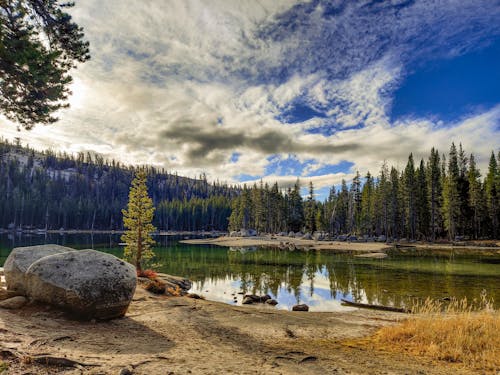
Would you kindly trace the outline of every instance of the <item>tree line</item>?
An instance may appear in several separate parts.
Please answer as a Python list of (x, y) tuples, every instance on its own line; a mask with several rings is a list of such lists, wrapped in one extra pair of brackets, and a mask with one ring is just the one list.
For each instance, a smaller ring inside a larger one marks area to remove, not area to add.
[[(463, 149), (452, 144), (446, 155), (433, 148), (427, 158), (416, 163), (411, 153), (405, 167), (400, 170), (384, 163), (376, 176), (369, 173), (363, 176), (357, 173), (349, 185), (344, 179), (338, 188), (332, 187), (327, 198), (322, 201), (315, 200), (315, 188), (310, 182), (308, 194), (303, 198), (299, 179), (291, 188), (281, 189), (276, 182), (271, 185), (262, 182), (251, 186), (233, 186), (217, 182), (209, 183), (204, 175), (194, 179), (179, 176), (154, 167), (146, 167), (148, 191), (156, 208), (153, 224), (160, 230), (228, 230), (253, 229), (263, 233), (324, 231), (333, 235), (384, 236), (394, 238), (423, 239), (434, 240), (440, 238), (454, 239), (461, 236), (472, 238), (498, 238), (500, 217), (500, 155), (491, 154), (486, 175), (482, 177), (473, 154), (468, 155)], [(86, 153), (71, 155), (49, 151), (39, 152), (14, 142), (0, 140), (0, 228), (19, 228), (119, 230), (123, 229), (122, 209), (126, 206), (130, 184), (137, 168), (112, 160), (108, 161), (98, 154)]]
[(274, 233), (293, 231), (312, 232), (319, 231), (328, 232), (333, 235), (380, 236), (421, 240), (434, 240), (440, 238), (454, 239), (465, 236), (474, 239), (499, 237), (500, 207), (500, 152), (497, 158), (492, 151), (486, 176), (482, 179), (473, 154), (467, 155), (461, 145), (452, 144), (447, 156), (433, 148), (426, 160), (415, 163), (413, 154), (409, 155), (407, 163), (403, 171), (383, 163), (377, 177), (368, 172), (363, 178), (358, 171), (349, 186), (343, 179), (339, 189), (331, 188), (328, 198), (321, 202), (314, 199), (314, 185), (310, 183), (308, 196), (304, 200), (300, 193), (300, 183), (298, 179), (293, 188), (281, 191), (276, 184), (270, 186), (261, 182), (250, 187), (244, 186), (240, 195), (233, 200), (228, 229), (253, 228), (260, 232)]

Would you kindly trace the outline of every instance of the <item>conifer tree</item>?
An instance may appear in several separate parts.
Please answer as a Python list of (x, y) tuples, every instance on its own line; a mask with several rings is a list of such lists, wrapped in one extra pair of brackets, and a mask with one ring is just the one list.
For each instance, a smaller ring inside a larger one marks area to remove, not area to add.
[(448, 172), (445, 178), (443, 193), (443, 212), (445, 228), (448, 231), (449, 239), (454, 240), (457, 233), (457, 229), (460, 212), (460, 199), (458, 183), (460, 175), (457, 151), (453, 142), (450, 149), (448, 165)]
[(485, 181), (485, 185), (487, 204), (489, 220), (491, 229), (491, 233), (493, 238), (497, 238), (498, 233), (499, 217), (499, 179), (500, 181), (499, 174), (498, 165), (494, 153), (492, 152), (489, 163), (488, 170)]
[(127, 229), (121, 237), (121, 240), (126, 243), (124, 251), (124, 256), (126, 260), (130, 261), (135, 265), (138, 272), (142, 271), (142, 262), (155, 256), (151, 248), (155, 243), (150, 234), (156, 230), (152, 223), (153, 215), (155, 209), (151, 198), (149, 197), (146, 184), (147, 177), (145, 171), (142, 169), (136, 172), (129, 194), (129, 201), (126, 210), (122, 210), (124, 225)]
[(314, 199), (314, 187), (312, 181), (310, 181), (309, 186), (309, 194), (305, 206), (305, 228), (306, 232), (314, 233), (316, 227), (316, 203)]
[(440, 162), (439, 152), (432, 147), (430, 156), (427, 165), (427, 175), (429, 200), (430, 218), (430, 227), (431, 239), (434, 241), (440, 230), (441, 207), (442, 203), (441, 196), (442, 198), (442, 184)]
[(415, 239), (416, 229), (417, 216), (416, 211), (416, 182), (413, 155), (409, 154), (408, 162), (403, 175), (404, 189), (405, 207), (406, 219), (408, 230), (407, 232), (410, 239)]
[(472, 234), (474, 239), (478, 239), (482, 231), (481, 220), (484, 213), (484, 198), (482, 186), (480, 179), (481, 175), (479, 170), (476, 167), (475, 159), (473, 153), (470, 156), (468, 176), (469, 190), (468, 202), (472, 210)]
[(422, 159), (419, 167), (416, 172), (416, 189), (417, 187), (416, 196), (417, 220), (417, 231), (420, 236), (427, 238), (429, 233), (430, 211), (428, 202), (427, 179), (427, 174), (425, 168), (423, 159)]
[(362, 233), (372, 235), (373, 233), (374, 204), (374, 181), (370, 173), (371, 172), (367, 172), (365, 183), (363, 186), (361, 194), (361, 225)]

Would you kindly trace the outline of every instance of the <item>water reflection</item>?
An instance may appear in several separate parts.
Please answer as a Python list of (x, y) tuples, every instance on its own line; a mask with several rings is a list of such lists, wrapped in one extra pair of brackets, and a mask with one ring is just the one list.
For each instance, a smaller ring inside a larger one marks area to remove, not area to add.
[[(276, 308), (287, 309), (298, 303), (307, 303), (313, 311), (334, 311), (347, 308), (340, 306), (340, 298), (360, 302), (405, 307), (409, 307), (415, 299), (422, 299), (427, 297), (440, 298), (452, 296), (474, 298), (484, 289), (496, 300), (496, 306), (500, 307), (500, 266), (498, 258), (426, 257), (393, 256), (383, 259), (354, 258), (346, 255), (337, 255), (312, 251), (308, 252), (252, 248), (224, 248), (209, 246), (181, 245), (176, 238), (161, 236), (156, 239), (161, 247), (156, 249), (155, 268), (163, 272), (188, 277), (194, 282), (192, 291), (203, 295), (207, 298), (232, 304), (241, 304), (243, 293), (269, 294), (279, 302)], [(5, 235), (0, 235), (0, 265), (4, 261), (12, 247), (49, 243), (53, 243), (80, 248), (92, 247), (121, 256), (123, 250), (117, 245), (120, 241), (118, 234), (74, 234), (61, 236), (57, 233), (38, 236), (9, 238)]]

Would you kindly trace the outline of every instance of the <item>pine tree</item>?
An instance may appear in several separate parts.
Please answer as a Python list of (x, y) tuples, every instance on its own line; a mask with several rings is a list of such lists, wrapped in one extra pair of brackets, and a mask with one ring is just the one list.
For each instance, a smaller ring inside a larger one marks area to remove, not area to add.
[(392, 167), (390, 174), (390, 197), (389, 212), (390, 210), (389, 219), (389, 226), (390, 230), (389, 231), (390, 235), (394, 238), (400, 238), (403, 230), (402, 222), (402, 213), (400, 195), (400, 186), (399, 173), (396, 168)]
[(416, 231), (417, 216), (416, 207), (416, 183), (414, 163), (412, 154), (410, 154), (407, 165), (405, 169), (403, 178), (404, 184), (404, 191), (405, 205), (406, 219), (408, 232), (407, 232), (410, 239), (415, 239)]
[(448, 173), (445, 178), (443, 193), (443, 214), (445, 227), (448, 232), (449, 238), (450, 240), (454, 240), (457, 233), (460, 210), (461, 207), (458, 183), (460, 175), (457, 152), (455, 145), (453, 142), (450, 149), (448, 165)]
[(289, 229), (295, 232), (299, 231), (303, 227), (304, 221), (304, 216), (303, 203), (302, 198), (300, 194), (300, 183), (298, 178), (293, 188), (289, 194)]
[(475, 159), (472, 153), (470, 156), (468, 176), (469, 192), (468, 201), (473, 213), (472, 216), (472, 234), (474, 239), (478, 239), (481, 233), (482, 229), (481, 225), (482, 217), (484, 214), (484, 196), (482, 186), (480, 179), (481, 175), (479, 170), (476, 167)]
[(347, 226), (347, 230), (351, 233), (357, 233), (360, 227), (361, 215), (361, 178), (358, 170), (352, 182), (349, 193), (349, 209)]
[(370, 173), (371, 172), (367, 172), (365, 183), (363, 186), (361, 194), (361, 233), (371, 235), (373, 234), (374, 210), (374, 181)]
[(417, 221), (417, 233), (421, 236), (427, 238), (429, 232), (430, 212), (428, 200), (427, 181), (426, 175), (427, 175), (425, 168), (423, 159), (422, 159), (419, 167), (416, 172), (416, 186), (417, 190), (416, 195)]
[(500, 174), (497, 162), (494, 153), (492, 152), (489, 163), (488, 170), (485, 181), (485, 188), (487, 204), (488, 213), (490, 225), (491, 230), (490, 231), (493, 238), (497, 238), (498, 234), (499, 216), (500, 212), (499, 203), (499, 189), (500, 185), (499, 180), (500, 180), (499, 175)]
[(439, 152), (432, 147), (427, 166), (427, 171), (428, 191), (429, 197), (428, 197), (430, 213), (430, 227), (431, 239), (434, 241), (440, 231), (442, 196), (442, 184), (440, 162)]
[(152, 223), (153, 215), (155, 210), (152, 200), (148, 194), (146, 183), (147, 178), (144, 170), (140, 170), (136, 172), (129, 194), (129, 202), (126, 210), (122, 210), (124, 225), (127, 230), (121, 237), (121, 240), (126, 243), (124, 254), (125, 259), (134, 263), (139, 273), (142, 269), (141, 262), (152, 258), (154, 254), (151, 248), (155, 243), (150, 234), (156, 230)]
[(309, 186), (309, 194), (306, 201), (305, 206), (305, 228), (306, 232), (313, 233), (316, 229), (316, 202), (314, 198), (314, 187), (312, 181), (310, 181)]
[(377, 200), (379, 201), (378, 206), (380, 210), (381, 222), (382, 233), (389, 237), (389, 215), (390, 195), (390, 191), (391, 187), (389, 177), (389, 173), (387, 164), (384, 160), (380, 173), (378, 188)]

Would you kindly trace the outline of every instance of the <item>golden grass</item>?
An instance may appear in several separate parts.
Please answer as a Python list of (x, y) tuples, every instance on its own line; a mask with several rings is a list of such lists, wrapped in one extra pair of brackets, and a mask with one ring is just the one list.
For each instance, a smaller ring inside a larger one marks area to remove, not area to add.
[(490, 301), (483, 292), (479, 300), (475, 300), (470, 303), (465, 299), (446, 302), (427, 299), (424, 303), (413, 308), (414, 314), (408, 319), (397, 325), (385, 327), (378, 331), (374, 339), (378, 346), (388, 350), (408, 352), (412, 354), (450, 362), (459, 362), (470, 368), (479, 369), (490, 372), (500, 371), (500, 311), (493, 309), (491, 299)]

